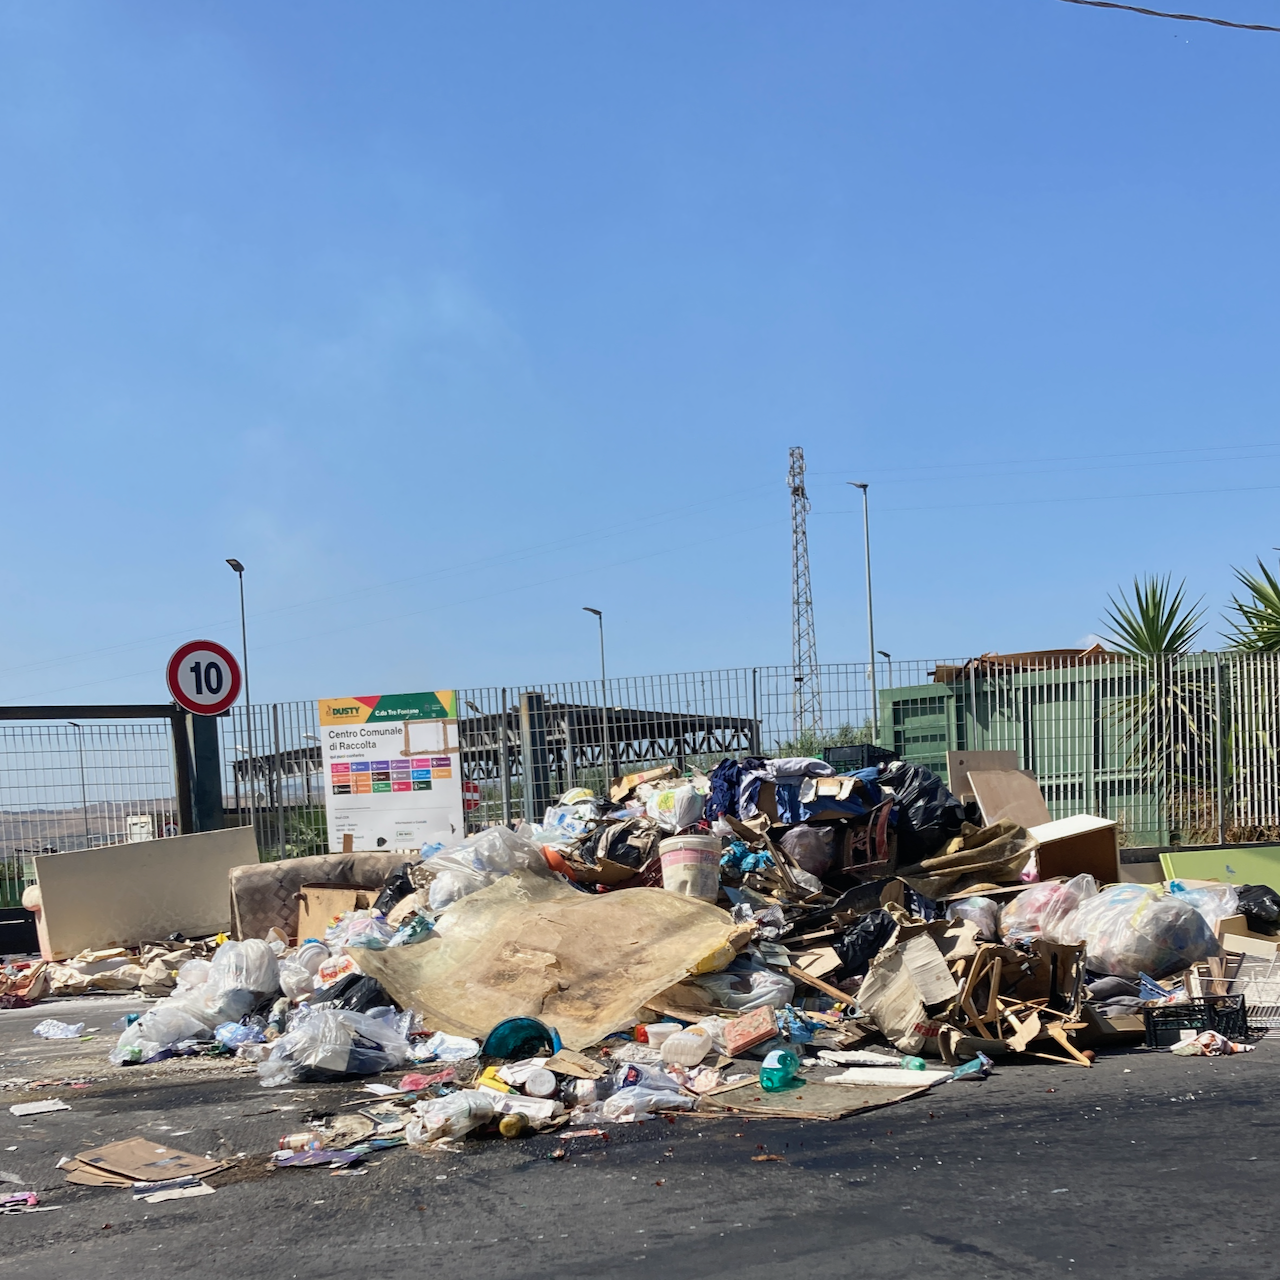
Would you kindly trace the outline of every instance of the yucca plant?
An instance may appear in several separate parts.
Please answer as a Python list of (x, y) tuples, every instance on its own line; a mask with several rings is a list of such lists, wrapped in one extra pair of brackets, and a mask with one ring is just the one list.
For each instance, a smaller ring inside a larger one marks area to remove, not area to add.
[(1183, 660), (1202, 627), (1200, 602), (1187, 603), (1185, 580), (1173, 590), (1170, 575), (1134, 578), (1131, 596), (1110, 597), (1106, 620), (1110, 626), (1109, 640), (1114, 649), (1132, 659), (1128, 679), (1132, 692), (1116, 701), (1110, 712), (1111, 729), (1126, 755), (1128, 767), (1140, 769), (1165, 806), (1171, 805), (1174, 790), (1183, 791), (1194, 775), (1194, 763), (1203, 757), (1213, 734), (1212, 675)]
[(1119, 600), (1109, 596), (1110, 608), (1105, 615), (1112, 632), (1108, 638), (1117, 651), (1136, 657), (1148, 657), (1186, 653), (1201, 629), (1203, 610), (1199, 610), (1200, 600), (1191, 606), (1185, 603), (1185, 580), (1171, 593), (1171, 575), (1160, 578), (1150, 574), (1144, 579), (1134, 578), (1131, 600), (1122, 592)]
[(1235, 647), (1251, 652), (1280, 652), (1280, 582), (1259, 558), (1257, 575), (1240, 568), (1234, 569), (1238, 582), (1250, 593), (1251, 599), (1243, 600), (1233, 595), (1231, 609), (1235, 616), (1230, 633), (1224, 633), (1224, 638)]

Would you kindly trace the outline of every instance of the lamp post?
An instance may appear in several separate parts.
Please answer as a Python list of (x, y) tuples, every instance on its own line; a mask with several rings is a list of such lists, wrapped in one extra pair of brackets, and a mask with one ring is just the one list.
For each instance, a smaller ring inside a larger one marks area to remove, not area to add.
[(84, 755), (83, 732), (84, 727), (80, 723), (68, 721), (77, 731), (79, 758), (79, 765), (82, 799), (82, 812), (86, 849), (90, 848), (90, 840), (89, 823), (87, 807), (87, 794)]
[(585, 605), (583, 610), (597, 617), (599, 628), (601, 682), (602, 689), (601, 708), (602, 761), (604, 774), (603, 789), (606, 802), (609, 798), (609, 788), (611, 772), (610, 762), (611, 748), (608, 718), (605, 654), (605, 646), (602, 611)]
[(246, 768), (247, 790), (249, 806), (250, 825), (254, 832), (255, 844), (257, 839), (256, 822), (255, 785), (253, 775), (253, 749), (254, 745), (253, 720), (249, 688), (249, 669), (247, 649), (247, 636), (243, 576), (246, 567), (237, 559), (229, 557), (226, 562), (238, 576), (242, 643), (241, 661), (244, 703), (248, 741)]
[(875, 671), (875, 657), (877, 652), (875, 648), (872, 597), (871, 561), (869, 541), (869, 525), (868, 482), (846, 482), (861, 490), (863, 505), (867, 614), (870, 688), (872, 705), (873, 733), (878, 740), (879, 734), (879, 710)]
[(877, 653), (886, 658), (888, 669), (888, 687), (893, 689), (894, 685), (892, 666), (891, 654), (880, 649)]

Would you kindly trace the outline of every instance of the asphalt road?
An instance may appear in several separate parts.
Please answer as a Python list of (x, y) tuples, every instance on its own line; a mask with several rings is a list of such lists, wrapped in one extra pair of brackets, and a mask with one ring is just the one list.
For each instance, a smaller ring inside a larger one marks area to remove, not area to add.
[[(0, 1168), (29, 1181), (53, 1212), (5, 1217), (0, 1274), (54, 1280), (190, 1276), (327, 1277), (653, 1277), (665, 1280), (701, 1277), (917, 1277), (1007, 1280), (1063, 1276), (1216, 1280), (1280, 1276), (1271, 1179), (1280, 1175), (1280, 1158), (1272, 1147), (1280, 1088), (1280, 1041), (1262, 1041), (1254, 1053), (1225, 1060), (1181, 1059), (1140, 1050), (1104, 1056), (1092, 1070), (1041, 1065), (1005, 1068), (982, 1083), (944, 1085), (919, 1099), (836, 1123), (681, 1118), (610, 1128), (610, 1139), (467, 1140), (464, 1154), (385, 1151), (358, 1177), (332, 1177), (327, 1169), (267, 1170), (264, 1156), (313, 1109), (332, 1111), (357, 1095), (351, 1085), (265, 1090), (253, 1075), (191, 1061), (111, 1072), (104, 1067), (112, 1019), (137, 1004), (115, 997), (0, 1014), (0, 1079), (99, 1077), (86, 1088), (5, 1089), (0, 1117)], [(214, 1179), (216, 1195), (148, 1206), (124, 1191), (68, 1186), (54, 1167), (59, 1157), (139, 1133), (192, 1152), (245, 1157)], [(104, 1033), (92, 1042), (47, 1043), (29, 1035), (40, 1016), (85, 1017)], [(9, 1103), (49, 1095), (65, 1098), (74, 1110), (23, 1120), (8, 1114)], [(761, 1152), (783, 1155), (783, 1161), (752, 1161)]]

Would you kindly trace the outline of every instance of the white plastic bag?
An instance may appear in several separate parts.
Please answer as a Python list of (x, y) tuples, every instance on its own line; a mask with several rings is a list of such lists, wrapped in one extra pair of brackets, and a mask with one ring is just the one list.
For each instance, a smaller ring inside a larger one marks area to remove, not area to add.
[(201, 1018), (193, 1014), (174, 998), (159, 1000), (133, 1024), (125, 1028), (116, 1045), (109, 1053), (109, 1061), (116, 1065), (144, 1062), (181, 1041), (189, 1039), (211, 1039), (211, 1029)]
[(795, 982), (770, 968), (760, 967), (744, 971), (728, 971), (697, 976), (688, 980), (698, 985), (710, 995), (717, 1006), (737, 1012), (747, 1012), (767, 1005), (776, 1008), (782, 1008), (794, 998)]
[(651, 795), (646, 804), (646, 813), (664, 830), (674, 833), (699, 822), (702, 817), (706, 797), (690, 783), (657, 791)]
[(294, 960), (286, 958), (279, 961), (279, 974), (281, 989), (286, 997), (292, 1002), (296, 1003), (313, 994), (315, 990), (315, 977), (309, 970)]
[(1180, 894), (1163, 894), (1145, 885), (1116, 884), (1083, 901), (1063, 922), (1059, 932), (1075, 941), (1085, 941), (1087, 967), (1093, 971), (1135, 980), (1142, 972), (1157, 980), (1220, 953), (1220, 947), (1204, 916)]

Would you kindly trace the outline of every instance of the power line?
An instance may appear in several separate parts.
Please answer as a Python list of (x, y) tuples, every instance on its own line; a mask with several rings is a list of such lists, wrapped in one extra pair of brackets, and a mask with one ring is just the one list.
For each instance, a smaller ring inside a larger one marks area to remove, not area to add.
[(1100, 8), (1127, 11), (1143, 15), (1175, 20), (1206, 23), (1229, 28), (1265, 32), (1280, 32), (1280, 27), (1236, 22), (1224, 19), (1199, 15), (1162, 11), (1105, 0), (1062, 0), (1062, 2)]

